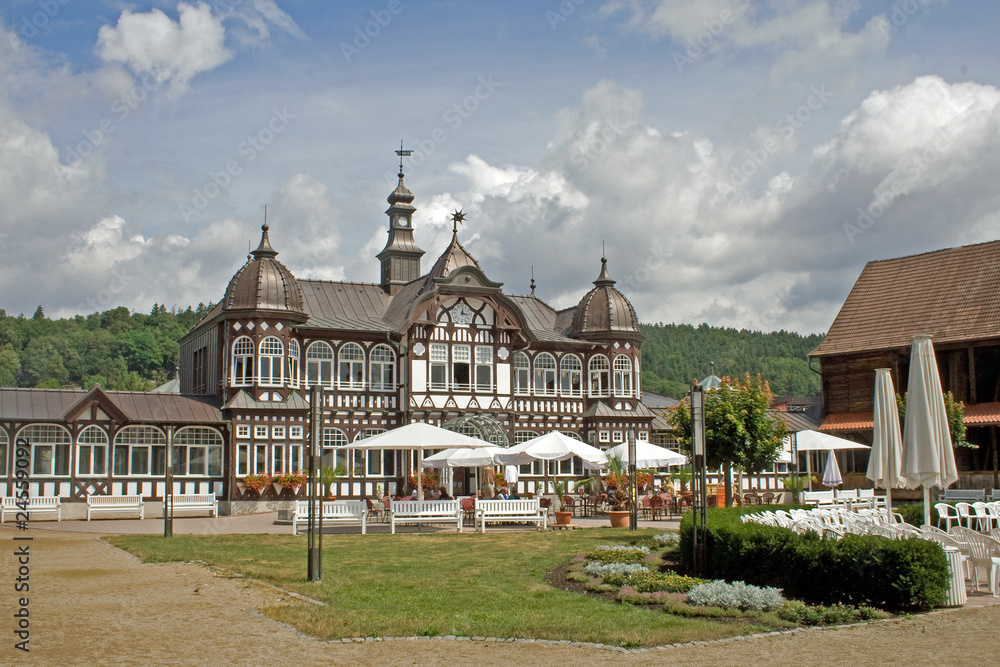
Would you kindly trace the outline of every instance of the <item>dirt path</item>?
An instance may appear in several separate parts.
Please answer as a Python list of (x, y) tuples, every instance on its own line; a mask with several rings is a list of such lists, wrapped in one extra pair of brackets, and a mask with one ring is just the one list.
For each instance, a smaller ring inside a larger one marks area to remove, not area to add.
[(7, 627), (0, 627), (0, 665), (30, 661), (42, 665), (191, 665), (210, 664), (259, 665), (304, 663), (338, 665), (618, 665), (775, 665), (798, 664), (853, 665), (927, 665), (994, 664), (1000, 648), (995, 631), (1000, 621), (1000, 606), (950, 611), (866, 626), (743, 639), (720, 643), (626, 654), (596, 647), (450, 640), (402, 640), (345, 645), (317, 641), (264, 617), (257, 610), (268, 604), (304, 604), (262, 584), (217, 576), (202, 566), (179, 564), (146, 564), (88, 534), (33, 530), (30, 583), (31, 653), (26, 655), (14, 648), (15, 573), (13, 529), (1, 528), (5, 595), (0, 602), (0, 615)]

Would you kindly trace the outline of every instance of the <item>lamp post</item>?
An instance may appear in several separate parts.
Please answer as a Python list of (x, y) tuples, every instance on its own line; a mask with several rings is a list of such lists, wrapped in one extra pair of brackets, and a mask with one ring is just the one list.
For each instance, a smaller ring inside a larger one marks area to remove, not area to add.
[(172, 537), (173, 512), (172, 489), (173, 491), (172, 468), (173, 463), (172, 450), (172, 438), (173, 426), (167, 427), (167, 436), (165, 456), (165, 486), (163, 500), (164, 538), (168, 538)]
[(636, 452), (635, 431), (633, 427), (628, 434), (628, 464), (627, 473), (629, 482), (630, 514), (629, 529), (633, 531), (637, 530), (637, 522), (638, 488), (636, 474)]
[(704, 388), (696, 382), (691, 386), (691, 412), (693, 467), (692, 483), (693, 519), (694, 526), (693, 535), (693, 557), (696, 574), (705, 574), (705, 541), (707, 533), (707, 490), (704, 401)]
[(312, 387), (311, 398), (308, 485), (308, 526), (307, 533), (308, 555), (308, 580), (313, 581), (322, 581), (322, 515), (321, 506), (317, 508), (317, 503), (322, 503), (318, 491), (320, 468), (320, 452), (322, 439), (323, 417), (323, 387), (317, 384)]

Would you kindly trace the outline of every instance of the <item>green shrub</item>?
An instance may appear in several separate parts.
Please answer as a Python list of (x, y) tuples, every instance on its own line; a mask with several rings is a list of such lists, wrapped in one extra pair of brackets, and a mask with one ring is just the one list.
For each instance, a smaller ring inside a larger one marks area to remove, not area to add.
[[(839, 541), (822, 539), (814, 533), (799, 535), (787, 529), (739, 521), (739, 516), (752, 508), (719, 508), (709, 511), (707, 534), (705, 538), (707, 571), (703, 575), (714, 578), (780, 588), (789, 596), (818, 604), (872, 605), (880, 608), (899, 609), (924, 609), (944, 604), (948, 583), (948, 568), (942, 549), (935, 543), (919, 539), (891, 540), (882, 537), (850, 535)], [(692, 567), (693, 522), (688, 514), (681, 524), (681, 555), (687, 567)]]
[[(924, 522), (924, 517), (923, 502), (909, 503), (894, 506), (894, 511), (902, 515), (905, 522), (918, 527), (922, 526)], [(937, 510), (931, 505), (930, 516), (931, 525), (938, 525), (939, 516)]]
[(642, 563), (649, 552), (648, 547), (639, 546), (613, 545), (615, 546), (601, 546), (587, 553), (585, 558), (589, 561), (598, 561), (604, 563)]
[(737, 608), (746, 611), (770, 611), (780, 608), (785, 602), (780, 590), (772, 587), (760, 587), (739, 582), (729, 583), (719, 580), (697, 585), (688, 592), (688, 602), (693, 605), (712, 606), (721, 607), (725, 609)]
[(793, 601), (787, 603), (777, 611), (778, 616), (783, 620), (807, 626), (843, 624), (861, 621), (888, 618), (887, 614), (869, 606), (851, 607), (840, 603), (827, 607), (822, 605), (808, 606), (799, 601)]

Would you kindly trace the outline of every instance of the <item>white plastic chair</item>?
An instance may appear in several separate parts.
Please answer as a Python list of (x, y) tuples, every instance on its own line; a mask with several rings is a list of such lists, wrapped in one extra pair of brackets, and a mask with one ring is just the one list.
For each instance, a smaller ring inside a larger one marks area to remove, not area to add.
[(975, 512), (970, 504), (965, 502), (956, 502), (955, 507), (959, 516), (959, 525), (963, 525), (969, 529), (973, 529), (972, 522), (975, 516)]
[(1000, 597), (1000, 542), (988, 536), (983, 535), (973, 530), (956, 528), (956, 532), (965, 538), (969, 545), (970, 554), (969, 563), (972, 574), (973, 587), (975, 591), (979, 592), (979, 569), (982, 568), (987, 571), (989, 587), (994, 597)]
[(946, 522), (945, 530), (950, 531), (953, 520), (957, 525), (961, 525), (961, 518), (956, 508), (950, 504), (944, 503), (938, 503), (933, 506), (937, 512), (939, 517), (938, 524), (938, 529), (942, 521)]
[(998, 517), (988, 510), (988, 504), (982, 501), (971, 503), (978, 522), (978, 530), (982, 532), (987, 532), (994, 527), (995, 522), (999, 527)]

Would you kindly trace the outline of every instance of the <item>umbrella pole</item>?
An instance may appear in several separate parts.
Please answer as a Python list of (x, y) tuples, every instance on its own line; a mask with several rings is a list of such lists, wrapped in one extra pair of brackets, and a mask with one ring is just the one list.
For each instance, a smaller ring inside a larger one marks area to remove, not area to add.
[(888, 522), (892, 523), (892, 511), (891, 488), (886, 487), (886, 510), (887, 518)]
[(806, 450), (807, 468), (807, 473), (808, 479), (809, 491), (812, 492), (812, 483), (811, 464), (811, 460), (810, 451)]
[(930, 525), (930, 490), (927, 486), (923, 486), (923, 498), (924, 520), (924, 525)]
[(423, 448), (419, 448), (418, 451), (417, 468), (415, 476), (418, 492), (417, 498), (419, 502), (424, 500), (424, 494), (422, 480), (422, 461), (424, 457), (424, 452)]

